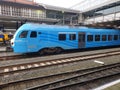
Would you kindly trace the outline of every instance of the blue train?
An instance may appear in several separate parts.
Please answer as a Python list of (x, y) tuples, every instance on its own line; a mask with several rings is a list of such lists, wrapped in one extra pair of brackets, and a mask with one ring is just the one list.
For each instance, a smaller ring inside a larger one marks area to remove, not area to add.
[(16, 31), (16, 32), (12, 40), (11, 41), (11, 45), (15, 53), (24, 53), (39, 52), (40, 54), (47, 53), (58, 53), (62, 51), (60, 50), (74, 49), (89, 48), (98, 47), (107, 46), (120, 45), (120, 30), (110, 29), (99, 29), (83, 27), (79, 27), (61, 26), (51, 25), (35, 24), (31, 23), (27, 23), (23, 25)]

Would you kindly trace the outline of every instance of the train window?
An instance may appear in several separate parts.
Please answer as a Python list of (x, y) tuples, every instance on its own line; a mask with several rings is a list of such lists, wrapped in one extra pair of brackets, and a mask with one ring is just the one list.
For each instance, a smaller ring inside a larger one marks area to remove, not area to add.
[(32, 31), (30, 35), (31, 38), (36, 38), (37, 36), (37, 32), (36, 31)]
[(119, 41), (120, 39), (120, 34), (119, 36)]
[(87, 38), (88, 43), (89, 42), (93, 41), (93, 35), (88, 35)]
[(102, 41), (106, 41), (107, 40), (106, 35), (102, 35)]
[(108, 35), (108, 41), (112, 41), (112, 35)]
[(69, 40), (76, 40), (76, 34), (69, 34)]
[(28, 31), (22, 31), (20, 35), (18, 36), (21, 38), (26, 38), (28, 33)]
[(66, 40), (66, 34), (59, 34), (59, 40), (62, 41)]
[(114, 35), (114, 40), (118, 40), (118, 35)]
[(95, 41), (100, 41), (100, 35), (95, 35)]

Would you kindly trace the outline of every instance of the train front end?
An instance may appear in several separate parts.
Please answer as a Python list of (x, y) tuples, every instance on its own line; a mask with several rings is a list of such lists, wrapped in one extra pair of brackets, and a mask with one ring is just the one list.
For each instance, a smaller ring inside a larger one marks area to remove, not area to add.
[(13, 52), (18, 53), (27, 53), (28, 52), (27, 49), (27, 45), (28, 39), (27, 41), (28, 32), (29, 32), (27, 28), (29, 28), (29, 25), (25, 24), (21, 26), (16, 32), (13, 37), (13, 39), (11, 39), (11, 46), (13, 50)]
[(27, 37), (26, 39), (28, 32), (29, 31), (21, 31), (17, 32), (14, 36), (14, 37), (11, 41), (11, 45), (13, 49), (14, 52), (17, 53), (26, 53), (27, 51)]

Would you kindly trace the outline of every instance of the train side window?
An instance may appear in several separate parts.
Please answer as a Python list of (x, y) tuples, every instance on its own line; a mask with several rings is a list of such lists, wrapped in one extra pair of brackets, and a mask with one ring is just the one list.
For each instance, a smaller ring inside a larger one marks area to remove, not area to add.
[(89, 42), (93, 41), (93, 35), (88, 35), (87, 38), (88, 43)]
[(118, 40), (118, 35), (114, 35), (114, 40)]
[(62, 41), (66, 40), (66, 34), (59, 34), (59, 40)]
[(108, 35), (108, 41), (112, 41), (112, 35)]
[(20, 35), (18, 36), (21, 38), (26, 38), (28, 33), (28, 31), (22, 31)]
[(69, 40), (76, 40), (76, 34), (69, 34)]
[(37, 32), (36, 31), (32, 31), (30, 35), (31, 38), (36, 38), (37, 36)]
[(102, 41), (106, 41), (107, 40), (106, 35), (102, 35)]
[(100, 41), (100, 35), (95, 35), (95, 41)]

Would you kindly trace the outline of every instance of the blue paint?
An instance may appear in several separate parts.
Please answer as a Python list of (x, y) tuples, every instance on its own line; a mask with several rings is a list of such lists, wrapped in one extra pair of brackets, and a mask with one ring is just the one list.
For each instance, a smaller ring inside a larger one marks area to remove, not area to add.
[[(31, 23), (27, 23), (27, 24), (22, 25), (17, 31), (14, 36), (13, 40), (11, 41), (15, 44), (12, 45), (14, 52), (21, 53), (38, 52), (38, 51), (44, 49), (42, 48), (47, 48), (60, 47), (66, 50), (67, 49), (72, 49), (87, 48), (96, 47), (107, 46), (120, 45), (120, 30), (110, 29), (99, 29), (83, 27), (75, 27), (63, 26), (49, 25), (35, 24)], [(78, 37), (79, 39), (79, 33), (83, 33), (85, 34), (85, 38), (84, 47), (80, 47), (79, 45), (83, 43), (79, 43)], [(62, 41), (59, 40), (59, 34), (66, 34), (66, 40)], [(28, 32), (26, 38), (20, 38), (20, 36), (23, 31), (27, 31)], [(32, 31), (38, 32), (37, 33), (37, 37), (33, 38), (30, 37)], [(74, 34), (76, 35), (76, 39), (74, 40), (70, 40), (69, 34)], [(87, 36), (89, 35), (93, 35), (93, 41), (89, 42), (87, 40)], [(95, 41), (95, 35), (100, 35), (100, 41)], [(107, 36), (106, 41), (102, 41), (102, 35), (106, 35)], [(111, 41), (108, 41), (108, 35), (112, 35), (113, 36)], [(118, 35), (118, 40), (114, 40), (114, 35)]]

